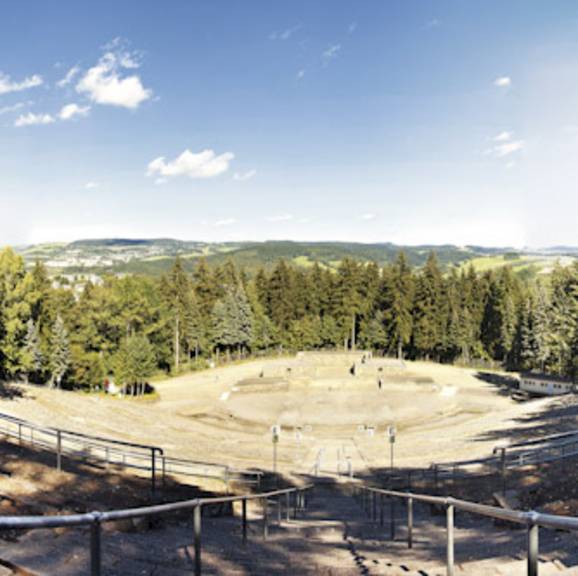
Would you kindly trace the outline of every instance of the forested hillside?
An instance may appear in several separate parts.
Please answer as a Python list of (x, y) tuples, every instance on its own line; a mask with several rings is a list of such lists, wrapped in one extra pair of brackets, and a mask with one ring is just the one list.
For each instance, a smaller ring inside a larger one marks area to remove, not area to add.
[(28, 379), (35, 382), (91, 388), (98, 385), (112, 372), (118, 381), (131, 385), (144, 383), (156, 370), (175, 371), (220, 355), (245, 355), (276, 350), (327, 349), (353, 345), (385, 354), (450, 362), (480, 359), (497, 361), (510, 368), (537, 368), (559, 374), (574, 375), (574, 358), (578, 343), (578, 266), (557, 267), (547, 279), (525, 281), (514, 275), (509, 267), (478, 273), (472, 268), (443, 275), (435, 253), (431, 253), (424, 267), (412, 269), (402, 251), (393, 264), (381, 266), (345, 258), (334, 273), (316, 264), (304, 270), (279, 260), (268, 273), (263, 268), (250, 277), (230, 261), (215, 267), (200, 259), (192, 275), (187, 273), (177, 257), (170, 271), (158, 279), (144, 276), (108, 277), (99, 285), (87, 284), (81, 292), (53, 286), (42, 263), (27, 271), (22, 258), (9, 248), (0, 252), (0, 374), (3, 379)]
[[(181, 257), (183, 267), (191, 273), (200, 257), (205, 257), (210, 265), (219, 265), (230, 259), (253, 275), (261, 266), (269, 270), (282, 258), (296, 266), (306, 268), (318, 263), (323, 267), (335, 269), (344, 258), (353, 258), (361, 261), (374, 262), (381, 266), (393, 262), (398, 252), (403, 249), (410, 264), (416, 266), (424, 264), (430, 251), (435, 249), (441, 265), (445, 270), (449, 265), (459, 266), (473, 259), (488, 259), (509, 253), (505, 250), (477, 247), (437, 246), (419, 246), (401, 247), (390, 243), (368, 244), (348, 242), (307, 242), (283, 241), (220, 243), (208, 243), (167, 239), (104, 239), (100, 240), (81, 240), (70, 243), (43, 244), (21, 247), (17, 249), (29, 266), (40, 260), (46, 265), (51, 274), (108, 273), (118, 274), (125, 273), (159, 276), (169, 271), (176, 256)], [(548, 255), (547, 259), (553, 261), (557, 256)]]

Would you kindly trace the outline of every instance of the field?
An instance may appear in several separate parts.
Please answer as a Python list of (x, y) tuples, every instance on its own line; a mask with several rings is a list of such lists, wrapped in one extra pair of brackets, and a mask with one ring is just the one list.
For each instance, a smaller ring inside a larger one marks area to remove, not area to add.
[[(279, 469), (285, 472), (311, 472), (317, 461), (323, 471), (335, 472), (349, 460), (355, 472), (389, 466), (388, 427), (393, 424), (397, 427), (396, 466), (427, 466), (432, 462), (442, 462), (487, 455), (497, 443), (513, 435), (524, 437), (527, 426), (533, 425), (532, 414), (538, 416), (553, 400), (547, 399), (521, 404), (514, 403), (499, 385), (491, 383), (494, 377), (471, 370), (425, 363), (399, 363), (395, 361), (371, 360), (361, 361), (362, 354), (311, 354), (289, 359), (258, 361), (196, 373), (156, 383), (158, 400), (126, 400), (25, 386), (23, 399), (1, 400), (0, 411), (42, 424), (139, 442), (160, 445), (170, 455), (228, 464), (241, 468), (258, 466), (269, 470), (272, 466), (271, 425), (279, 424), (282, 430), (278, 447)], [(354, 363), (356, 374), (351, 373)]]

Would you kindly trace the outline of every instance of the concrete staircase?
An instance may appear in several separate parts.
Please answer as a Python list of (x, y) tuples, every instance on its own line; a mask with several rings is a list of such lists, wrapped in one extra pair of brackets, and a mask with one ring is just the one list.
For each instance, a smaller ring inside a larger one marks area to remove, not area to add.
[[(445, 519), (425, 505), (414, 505), (414, 547), (408, 550), (405, 538), (405, 509), (401, 504), (396, 507), (396, 539), (390, 540), (389, 508), (382, 523), (369, 520), (358, 501), (350, 496), (348, 487), (336, 479), (319, 478), (305, 511), (296, 519), (277, 521), (277, 510), (274, 504), (270, 507), (269, 538), (264, 539), (260, 509), (251, 509), (248, 544), (242, 542), (241, 524), (238, 517), (202, 517), (202, 573), (215, 576), (259, 576), (286, 575), (355, 576), (362, 575), (445, 576)], [(192, 533), (190, 520), (185, 517), (180, 525), (175, 523), (137, 532), (104, 532), (103, 537), (103, 574), (107, 576), (179, 576), (193, 573)], [(510, 576), (526, 574), (526, 534), (524, 529), (496, 525), (485, 519), (457, 513), (455, 539), (456, 575), (489, 576)], [(38, 575), (74, 576), (88, 574), (87, 534), (77, 530), (66, 530), (59, 533), (37, 530), (26, 534), (17, 542), (0, 542), (0, 557), (10, 560)], [(540, 534), (540, 576), (578, 574), (578, 539), (572, 534), (543, 530)]]

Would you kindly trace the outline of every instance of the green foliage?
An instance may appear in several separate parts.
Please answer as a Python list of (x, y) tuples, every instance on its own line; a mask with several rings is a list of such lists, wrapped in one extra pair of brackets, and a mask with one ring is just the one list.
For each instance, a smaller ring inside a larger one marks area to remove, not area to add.
[[(432, 252), (421, 268), (412, 267), (404, 252), (400, 252), (393, 263), (380, 264), (346, 257), (334, 268), (316, 263), (301, 269), (283, 260), (271, 261), (251, 277), (224, 256), (217, 267), (200, 257), (191, 275), (187, 258), (177, 258), (169, 272), (159, 278), (136, 276), (107, 276), (98, 284), (86, 283), (81, 291), (73, 290), (74, 284), (54, 288), (43, 265), (37, 264), (28, 272), (22, 259), (9, 249), (0, 252), (0, 378), (28, 378), (32, 381), (90, 389), (100, 388), (106, 374), (112, 369), (119, 383), (134, 393), (141, 393), (152, 372), (204, 366), (213, 356), (259, 354), (274, 350), (331, 349), (356, 346), (391, 355), (435, 359), (443, 362), (489, 360), (514, 368), (544, 370), (558, 374), (578, 373), (578, 266), (556, 267), (548, 280), (523, 280), (506, 267), (479, 273), (472, 266), (443, 272), (443, 265)], [(322, 248), (333, 257), (329, 245)], [(280, 245), (290, 252), (291, 245)]]
[(60, 388), (64, 377), (70, 367), (71, 359), (69, 345), (68, 334), (63, 321), (60, 315), (58, 315), (53, 326), (50, 342), (50, 370), (51, 374), (50, 381), (50, 387)]

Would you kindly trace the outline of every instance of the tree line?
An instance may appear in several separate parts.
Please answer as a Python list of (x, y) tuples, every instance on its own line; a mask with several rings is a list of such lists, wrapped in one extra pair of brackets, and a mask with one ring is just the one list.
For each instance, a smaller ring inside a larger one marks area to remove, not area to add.
[(101, 284), (86, 283), (80, 292), (55, 285), (41, 262), (26, 270), (23, 259), (9, 248), (0, 251), (0, 378), (91, 389), (101, 386), (109, 374), (134, 394), (142, 392), (149, 377), (157, 371), (178, 373), (182, 369), (205, 365), (210, 360), (284, 351), (351, 348), (370, 349), (380, 354), (450, 363), (455, 362), (492, 361), (512, 369), (534, 369), (575, 377), (578, 345), (578, 265), (567, 267), (556, 266), (550, 275), (531, 280), (518, 277), (508, 266), (478, 274), (472, 267), (443, 273), (434, 252), (422, 267), (412, 268), (401, 251), (393, 263), (382, 266), (345, 258), (334, 271), (316, 263), (309, 268), (295, 267), (280, 259), (269, 273), (262, 269), (250, 277), (230, 261), (213, 268), (200, 258), (192, 274), (186, 273), (178, 257), (169, 273), (158, 279), (142, 276), (104, 277)]

